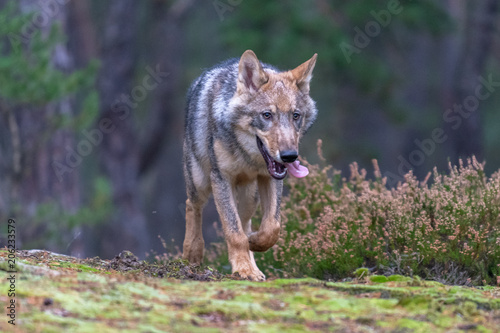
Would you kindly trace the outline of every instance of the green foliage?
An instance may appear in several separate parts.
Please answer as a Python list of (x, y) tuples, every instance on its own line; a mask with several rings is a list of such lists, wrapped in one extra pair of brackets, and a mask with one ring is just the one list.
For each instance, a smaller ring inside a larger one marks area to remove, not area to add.
[(87, 68), (69, 73), (56, 69), (53, 60), (53, 53), (58, 44), (63, 42), (63, 36), (58, 26), (53, 25), (47, 33), (43, 32), (35, 25), (33, 13), (20, 14), (15, 11), (16, 4), (13, 0), (0, 13), (0, 38), (3, 42), (0, 46), (0, 84), (2, 88), (0, 95), (4, 100), (11, 104), (20, 104), (43, 105), (67, 96), (75, 92), (92, 86), (97, 68), (97, 62), (92, 62)]
[[(411, 172), (405, 176), (405, 181), (394, 188), (388, 189), (375, 161), (375, 180), (367, 179), (367, 172), (359, 169), (356, 163), (352, 164), (350, 179), (343, 178), (329, 167), (321, 168), (315, 165), (309, 165), (310, 173), (305, 179), (288, 179), (289, 194), (282, 199), (282, 230), (280, 239), (272, 249), (262, 254), (256, 253), (257, 265), (269, 276), (307, 276), (325, 279), (338, 279), (361, 274), (359, 267), (368, 267), (378, 274), (389, 275), (397, 274), (417, 276), (453, 284), (496, 284), (500, 271), (500, 246), (500, 170), (488, 178), (483, 171), (483, 165), (472, 159), (449, 168), (449, 174), (440, 174), (435, 168), (431, 185), (417, 181)], [(210, 253), (208, 257), (214, 265), (224, 253), (225, 249), (219, 245), (212, 247), (219, 256)]]
[(97, 118), (99, 113), (99, 96), (96, 90), (90, 90), (83, 99), (81, 106), (81, 111), (77, 115), (67, 114), (57, 114), (52, 116), (50, 120), (53, 128), (69, 128), (75, 131), (79, 132), (90, 127), (94, 122)]

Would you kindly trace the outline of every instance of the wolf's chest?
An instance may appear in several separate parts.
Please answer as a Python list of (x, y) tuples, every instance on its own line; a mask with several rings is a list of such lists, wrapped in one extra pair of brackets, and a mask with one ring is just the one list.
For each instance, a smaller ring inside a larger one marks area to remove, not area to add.
[(222, 140), (215, 140), (214, 145), (214, 152), (216, 156), (217, 164), (217, 168), (227, 175), (234, 177), (240, 174), (242, 178), (255, 178), (259, 175), (267, 173), (266, 164), (254, 141), (247, 143), (238, 139), (231, 142), (229, 142)]

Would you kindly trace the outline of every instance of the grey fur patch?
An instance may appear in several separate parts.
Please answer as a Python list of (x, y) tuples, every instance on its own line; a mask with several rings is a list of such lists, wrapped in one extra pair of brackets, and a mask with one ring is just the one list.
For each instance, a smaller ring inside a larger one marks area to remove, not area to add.
[(231, 184), (221, 176), (220, 172), (213, 170), (211, 176), (213, 186), (212, 186), (214, 193), (214, 199), (215, 199), (219, 214), (221, 215), (221, 219), (225, 220), (230, 231), (236, 233), (241, 233), (242, 231), (237, 212), (236, 207), (233, 207), (234, 199), (233, 201)]

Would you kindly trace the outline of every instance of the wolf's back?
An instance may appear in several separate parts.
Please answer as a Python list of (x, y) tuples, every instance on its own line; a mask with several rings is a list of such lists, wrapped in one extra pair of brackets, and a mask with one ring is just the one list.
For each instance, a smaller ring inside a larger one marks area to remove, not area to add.
[(220, 134), (219, 128), (230, 121), (230, 116), (227, 111), (228, 102), (233, 96), (236, 90), (236, 84), (238, 63), (238, 59), (230, 59), (207, 70), (192, 83), (187, 95), (187, 102), (185, 118), (185, 139), (184, 154), (194, 154), (198, 159), (203, 160), (208, 158), (208, 146), (211, 139)]

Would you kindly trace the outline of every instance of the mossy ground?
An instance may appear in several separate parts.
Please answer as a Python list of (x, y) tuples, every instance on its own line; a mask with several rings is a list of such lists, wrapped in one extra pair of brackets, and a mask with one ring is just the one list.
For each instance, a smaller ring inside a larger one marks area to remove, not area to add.
[[(180, 261), (162, 265), (149, 265), (138, 261), (129, 253), (123, 253), (112, 260), (91, 259), (81, 260), (40, 251), (20, 251), (17, 255), (18, 271), (16, 275), (16, 332), (301, 332), (305, 331), (372, 332), (497, 332), (500, 325), (500, 288), (494, 287), (475, 288), (452, 286), (398, 276), (381, 279), (364, 279), (351, 282), (328, 282), (312, 279), (285, 279), (262, 282), (238, 281), (207, 268), (193, 268)], [(8, 274), (0, 264), (0, 304), (7, 304)], [(0, 324), (0, 332), (14, 331), (4, 314)], [(7, 252), (0, 250), (0, 262), (5, 261)]]

